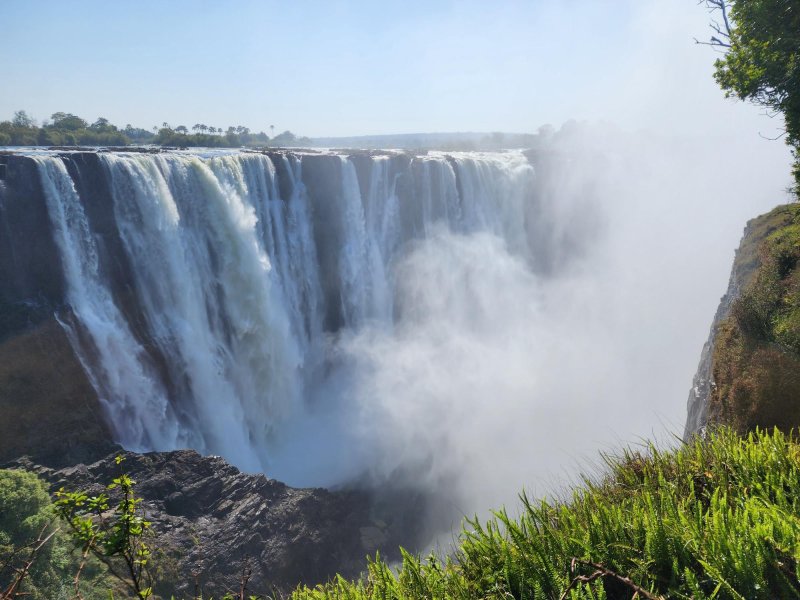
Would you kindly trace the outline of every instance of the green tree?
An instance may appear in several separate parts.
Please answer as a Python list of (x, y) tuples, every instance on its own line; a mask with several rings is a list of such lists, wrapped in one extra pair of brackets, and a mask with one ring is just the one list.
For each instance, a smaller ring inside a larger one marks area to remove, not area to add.
[(725, 54), (715, 62), (715, 78), (727, 95), (765, 107), (769, 113), (782, 114), (785, 120), (786, 143), (791, 146), (795, 160), (794, 173), (797, 193), (800, 194), (800, 0), (710, 0), (705, 3), (723, 17), (721, 22), (711, 21), (715, 33), (708, 44), (725, 49)]
[(56, 129), (75, 131), (82, 129), (86, 129), (88, 125), (87, 121), (77, 116), (70, 113), (57, 112), (51, 115), (51, 118), (53, 122), (52, 127)]
[(16, 470), (0, 470), (0, 597), (14, 588), (9, 597), (18, 597), (35, 600), (65, 600), (75, 596), (76, 590), (87, 600), (95, 598), (107, 598), (107, 579), (97, 563), (85, 564), (82, 573), (83, 577), (76, 580), (75, 575), (80, 567), (80, 560), (71, 552), (68, 538), (59, 528), (45, 483), (32, 473)]
[(100, 132), (112, 132), (118, 130), (115, 126), (110, 123), (108, 119), (100, 117), (89, 127), (93, 130)]
[(35, 127), (35, 123), (34, 119), (29, 116), (24, 110), (20, 110), (15, 112), (12, 120), (12, 124), (16, 127), (25, 128), (30, 128)]
[(55, 144), (55, 140), (53, 134), (50, 130), (43, 128), (39, 128), (37, 135), (37, 144), (41, 146), (50, 146)]
[(291, 146), (296, 142), (297, 138), (295, 134), (288, 130), (286, 130), (278, 135), (273, 137), (271, 141), (271, 145), (276, 146)]

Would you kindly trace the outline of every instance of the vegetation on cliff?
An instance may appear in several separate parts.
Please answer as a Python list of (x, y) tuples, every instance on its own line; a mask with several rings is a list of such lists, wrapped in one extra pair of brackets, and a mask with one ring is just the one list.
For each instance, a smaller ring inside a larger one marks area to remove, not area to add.
[(726, 423), (743, 433), (756, 427), (778, 427), (785, 432), (800, 425), (800, 292), (800, 272), (797, 268), (800, 257), (800, 205), (789, 205), (777, 208), (752, 222), (749, 234), (737, 256), (737, 263), (750, 263), (755, 269), (732, 306), (729, 316), (719, 325), (712, 361), (712, 387), (709, 399), (709, 418), (712, 423)]
[(523, 514), (516, 520), (503, 511), (487, 523), (469, 522), (454, 557), (443, 561), (431, 556), (424, 561), (407, 553), (397, 571), (378, 558), (369, 563), (366, 578), (351, 583), (340, 577), (321, 587), (297, 589), (293, 600), (434, 598), (625, 599), (635, 598), (756, 599), (800, 597), (800, 446), (794, 438), (777, 431), (752, 433), (743, 439), (727, 428), (665, 453), (650, 445), (645, 452), (627, 451), (619, 458), (607, 460), (610, 474), (599, 482), (588, 480), (567, 502), (531, 502), (523, 497)]

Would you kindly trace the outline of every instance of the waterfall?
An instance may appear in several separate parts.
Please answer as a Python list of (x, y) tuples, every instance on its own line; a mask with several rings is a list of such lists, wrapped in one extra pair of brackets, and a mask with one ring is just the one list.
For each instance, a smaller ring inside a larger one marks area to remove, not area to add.
[(65, 278), (68, 282), (67, 301), (90, 337), (87, 344), (66, 324), (70, 338), (90, 377), (108, 411), (110, 420), (121, 442), (135, 449), (164, 446), (178, 443), (178, 427), (164, 389), (156, 378), (152, 365), (143, 346), (136, 340), (101, 276), (98, 249), (79, 196), (63, 162), (54, 158), (36, 156), (56, 244), (60, 249)]
[[(75, 318), (62, 321), (95, 387), (121, 444), (137, 450), (193, 447), (202, 452), (221, 454), (244, 469), (270, 472), (275, 454), (286, 441), (288, 424), (301, 422), (326, 402), (324, 390), (342, 355), (342, 341), (369, 329), (391, 332), (408, 307), (398, 306), (398, 262), (420, 242), (446, 232), (459, 235), (490, 234), (522, 261), (531, 260), (527, 220), (535, 179), (533, 169), (521, 153), (475, 154), (381, 155), (218, 153), (207, 155), (180, 152), (155, 154), (98, 153), (107, 194), (98, 210), (113, 225), (109, 234), (117, 244), (104, 243), (80, 193), (81, 168), (66, 154), (35, 155), (56, 243), (62, 256), (68, 303)], [(122, 274), (112, 278), (110, 271), (122, 268)]]

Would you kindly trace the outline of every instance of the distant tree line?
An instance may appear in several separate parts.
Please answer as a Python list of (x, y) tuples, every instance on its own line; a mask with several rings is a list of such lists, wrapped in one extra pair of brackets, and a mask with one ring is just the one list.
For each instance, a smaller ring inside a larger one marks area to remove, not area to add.
[(191, 130), (195, 133), (190, 133), (188, 128), (182, 124), (173, 128), (165, 121), (160, 128), (153, 128), (156, 132), (152, 142), (161, 146), (182, 147), (232, 147), (285, 146), (310, 145), (311, 139), (304, 137), (299, 137), (287, 130), (271, 138), (263, 131), (255, 133), (245, 126), (230, 126), (226, 129), (210, 126), (200, 123), (192, 125)]
[(92, 124), (77, 116), (69, 113), (58, 112), (53, 114), (50, 121), (45, 121), (41, 126), (37, 126), (36, 121), (23, 110), (15, 112), (12, 121), (0, 121), (0, 145), (9, 146), (65, 146), (88, 145), (126, 145), (132, 141), (115, 126), (110, 124), (106, 118), (99, 118)]
[(0, 122), (0, 146), (99, 146), (158, 145), (164, 147), (243, 147), (308, 145), (312, 142), (309, 138), (299, 137), (287, 130), (271, 138), (264, 132), (253, 133), (249, 128), (242, 126), (230, 126), (226, 129), (199, 124), (192, 125), (192, 134), (184, 124), (172, 127), (166, 122), (149, 130), (127, 124), (123, 130), (102, 117), (91, 123), (71, 113), (57, 112), (40, 125), (23, 110), (15, 111), (13, 119)]

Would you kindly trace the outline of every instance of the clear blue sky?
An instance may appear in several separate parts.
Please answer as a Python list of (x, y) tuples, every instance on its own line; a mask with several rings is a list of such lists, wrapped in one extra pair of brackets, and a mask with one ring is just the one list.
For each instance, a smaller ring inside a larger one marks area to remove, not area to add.
[(461, 0), (393, 1), (229, 0), (0, 0), (0, 55), (4, 56), (0, 89), (0, 119), (9, 119), (15, 110), (24, 109), (40, 121), (56, 111), (72, 112), (92, 121), (101, 115), (122, 126), (128, 123), (148, 128), (166, 121), (172, 125), (202, 123), (218, 127), (243, 124), (256, 130), (285, 129), (310, 136), (443, 131), (533, 131), (546, 122), (557, 126), (569, 119), (611, 120), (625, 126), (667, 131), (702, 128), (722, 129), (732, 120), (750, 120), (748, 127), (760, 127), (757, 112), (725, 100), (710, 78), (714, 56), (710, 49), (693, 45), (692, 36), (706, 36), (707, 15), (695, 0)]

